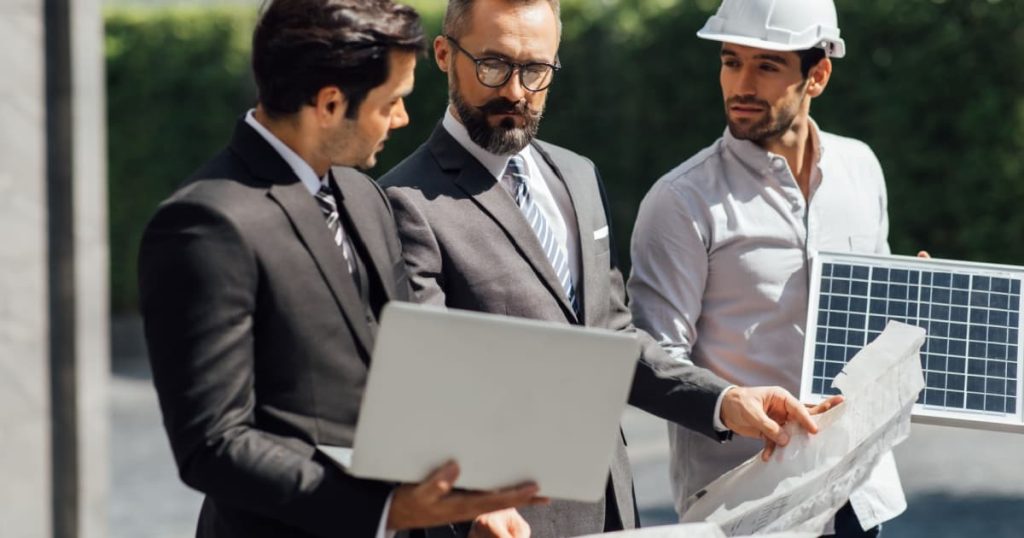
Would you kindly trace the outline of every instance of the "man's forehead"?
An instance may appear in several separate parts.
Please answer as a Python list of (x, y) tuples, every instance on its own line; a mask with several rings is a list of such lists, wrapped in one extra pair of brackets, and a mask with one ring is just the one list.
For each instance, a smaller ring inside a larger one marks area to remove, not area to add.
[(550, 5), (545, 1), (526, 3), (514, 3), (503, 0), (484, 0), (475, 5), (471, 21), (462, 39), (490, 52), (509, 53), (517, 52), (554, 53), (558, 44), (558, 26), (556, 17)]
[(389, 80), (382, 86), (386, 87), (390, 86), (391, 92), (397, 96), (405, 96), (411, 93), (414, 83), (414, 76), (417, 59), (416, 53), (410, 51), (398, 50), (393, 50), (389, 52), (390, 73)]
[(732, 43), (724, 42), (721, 47), (721, 54), (724, 56), (736, 56), (754, 59), (762, 59), (786, 64), (799, 61), (799, 56), (796, 52), (790, 51), (779, 51), (746, 46)]

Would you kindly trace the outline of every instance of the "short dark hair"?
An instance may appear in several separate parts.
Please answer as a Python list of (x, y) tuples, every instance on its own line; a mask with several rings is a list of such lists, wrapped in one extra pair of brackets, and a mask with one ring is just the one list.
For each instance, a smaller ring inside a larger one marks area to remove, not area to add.
[(826, 52), (823, 48), (816, 47), (808, 49), (797, 51), (800, 61), (801, 73), (805, 79), (808, 77), (810, 70), (826, 57)]
[(254, 31), (252, 51), (252, 67), (261, 105), (271, 117), (291, 115), (299, 111), (302, 106), (313, 103), (318, 92), (326, 86), (337, 86), (348, 100), (347, 117), (355, 118), (362, 103), (370, 91), (386, 82), (390, 74), (390, 50), (419, 52), (425, 49), (424, 33), (419, 15), (412, 8), (386, 0), (271, 0), (264, 10)]
[[(449, 0), (446, 11), (443, 26), (443, 30), (446, 35), (457, 38), (461, 37), (466, 33), (471, 15), (471, 10), (476, 0)], [(562, 26), (560, 16), (560, 0), (504, 0), (512, 5), (527, 5), (545, 1), (550, 5), (556, 17), (559, 37), (561, 36), (561, 32)]]

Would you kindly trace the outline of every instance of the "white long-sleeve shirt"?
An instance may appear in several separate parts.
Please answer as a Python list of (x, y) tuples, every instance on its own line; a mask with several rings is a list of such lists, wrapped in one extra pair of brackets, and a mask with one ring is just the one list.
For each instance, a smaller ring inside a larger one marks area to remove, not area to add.
[[(799, 394), (809, 289), (810, 261), (817, 250), (889, 253), (886, 185), (880, 165), (870, 148), (858, 141), (820, 132), (812, 122), (816, 166), (812, 170), (809, 203), (805, 199), (785, 159), (750, 142), (734, 138), (727, 129), (723, 137), (660, 179), (643, 200), (632, 238), (632, 274), (628, 284), (635, 323), (658, 339), (674, 359), (706, 367), (732, 383), (748, 386), (777, 385)], [(730, 469), (757, 453), (762, 443), (742, 438), (722, 446), (677, 426), (669, 425), (672, 479), (677, 511), (684, 513), (687, 498)], [(904, 511), (905, 501), (891, 454), (879, 464), (868, 483), (850, 497), (861, 523), (869, 528)]]

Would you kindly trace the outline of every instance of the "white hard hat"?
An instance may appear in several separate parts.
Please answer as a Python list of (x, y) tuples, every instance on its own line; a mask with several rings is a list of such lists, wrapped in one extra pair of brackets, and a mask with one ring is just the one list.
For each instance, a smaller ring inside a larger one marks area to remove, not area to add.
[(836, 10), (832, 0), (725, 0), (715, 14), (696, 35), (700, 38), (777, 51), (798, 51), (816, 47), (824, 49), (829, 57), (840, 58), (845, 55), (845, 42), (840, 38)]

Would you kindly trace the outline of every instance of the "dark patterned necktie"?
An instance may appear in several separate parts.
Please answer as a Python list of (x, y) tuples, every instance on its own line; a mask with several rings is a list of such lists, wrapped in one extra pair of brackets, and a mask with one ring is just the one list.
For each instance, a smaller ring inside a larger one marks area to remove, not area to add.
[(546, 219), (535, 202), (530, 192), (525, 171), (525, 161), (521, 155), (515, 155), (510, 159), (505, 172), (505, 178), (512, 185), (515, 201), (536, 235), (574, 311), (578, 315), (580, 311), (578, 299), (574, 287), (565, 249), (555, 237)]
[(327, 182), (321, 184), (320, 190), (315, 194), (315, 198), (326, 220), (327, 225), (332, 235), (334, 242), (342, 249), (342, 253), (350, 274), (355, 271), (354, 259), (350, 244), (346, 239), (344, 231), (340, 221), (340, 215), (337, 206), (336, 200)]

